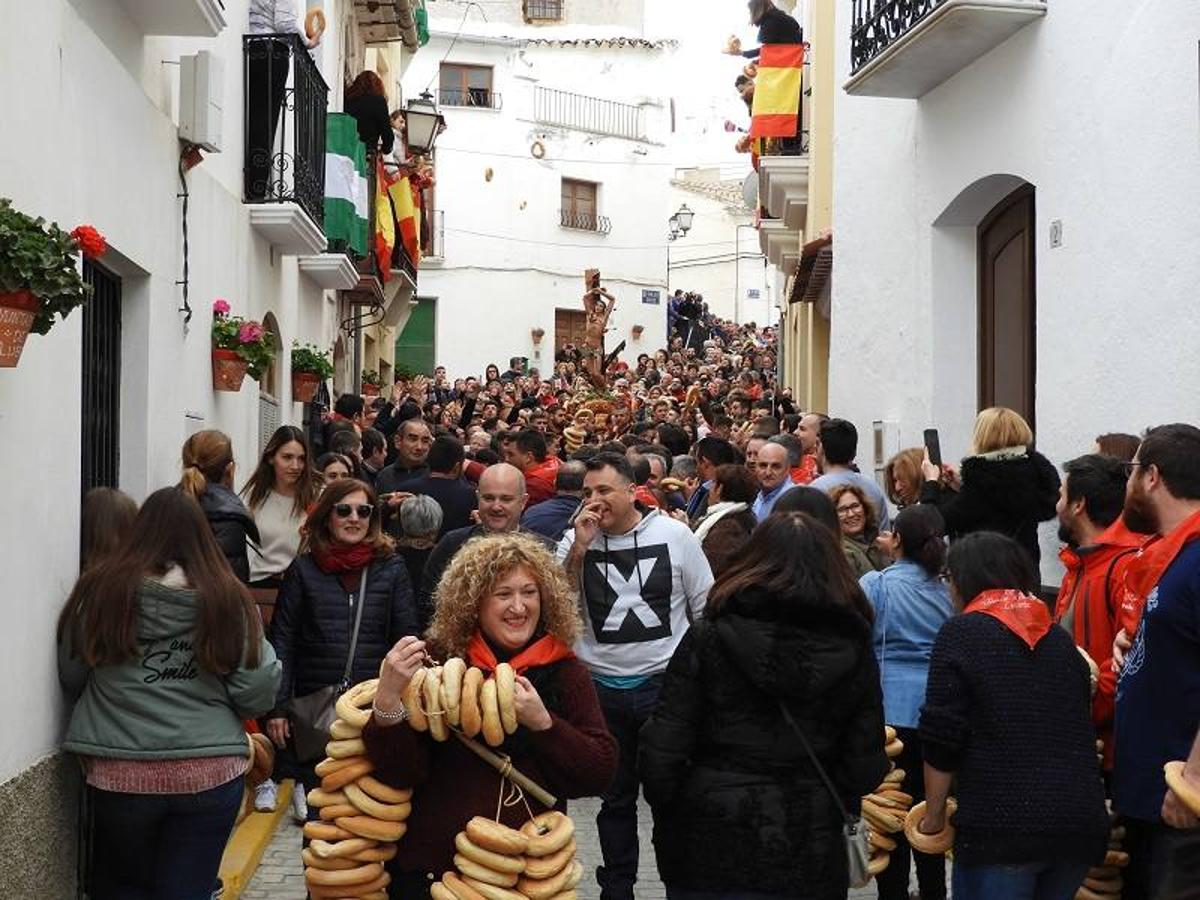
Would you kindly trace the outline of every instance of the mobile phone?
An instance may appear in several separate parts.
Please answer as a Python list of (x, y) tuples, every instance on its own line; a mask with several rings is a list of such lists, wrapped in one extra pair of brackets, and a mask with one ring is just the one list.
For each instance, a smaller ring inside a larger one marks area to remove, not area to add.
[(926, 449), (931, 463), (936, 466), (940, 467), (942, 463), (939, 435), (937, 428), (924, 429), (924, 445)]

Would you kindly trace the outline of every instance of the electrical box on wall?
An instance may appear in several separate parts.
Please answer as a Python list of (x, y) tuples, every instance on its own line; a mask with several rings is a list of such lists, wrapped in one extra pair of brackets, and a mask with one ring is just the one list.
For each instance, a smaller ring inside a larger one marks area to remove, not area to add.
[(210, 152), (220, 152), (222, 140), (223, 61), (209, 51), (200, 51), (194, 55), (180, 57), (180, 114), (179, 135), (182, 140), (198, 145)]

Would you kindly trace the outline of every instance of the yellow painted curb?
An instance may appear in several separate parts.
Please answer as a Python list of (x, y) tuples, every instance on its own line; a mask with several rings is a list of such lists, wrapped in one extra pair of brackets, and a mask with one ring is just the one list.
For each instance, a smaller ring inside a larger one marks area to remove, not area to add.
[(251, 811), (234, 830), (225, 848), (219, 871), (223, 886), (221, 900), (236, 900), (248, 886), (264, 853), (272, 838), (279, 823), (289, 811), (293, 785), (292, 780), (286, 780), (279, 785), (276, 809), (269, 813)]

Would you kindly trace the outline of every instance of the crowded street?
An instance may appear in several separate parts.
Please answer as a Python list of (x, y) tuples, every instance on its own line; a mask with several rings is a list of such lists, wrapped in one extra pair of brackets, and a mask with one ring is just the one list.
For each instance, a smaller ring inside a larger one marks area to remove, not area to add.
[(0, 743), (4, 900), (1200, 900), (1200, 384), (1198, 70), (1200, 4), (1149, 0), (1110, 9), (1062, 0), (41, 0), (12, 5), (0, 52), (0, 469), (7, 472), (0, 658), (10, 682)]

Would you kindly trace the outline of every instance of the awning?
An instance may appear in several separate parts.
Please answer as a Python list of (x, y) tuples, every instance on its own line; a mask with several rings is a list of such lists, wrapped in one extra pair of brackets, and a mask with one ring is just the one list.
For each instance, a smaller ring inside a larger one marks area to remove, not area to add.
[(816, 302), (831, 277), (833, 263), (832, 232), (826, 232), (809, 242), (803, 245), (800, 259), (795, 269), (793, 282), (788, 297), (789, 304), (799, 302)]
[(354, 4), (357, 22), (366, 43), (371, 44), (383, 43), (399, 39), (408, 51), (415, 52), (419, 47), (418, 32), (413, 9), (415, 0), (355, 0)]

